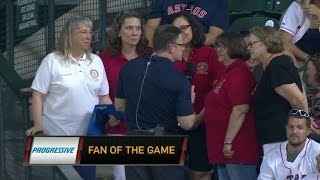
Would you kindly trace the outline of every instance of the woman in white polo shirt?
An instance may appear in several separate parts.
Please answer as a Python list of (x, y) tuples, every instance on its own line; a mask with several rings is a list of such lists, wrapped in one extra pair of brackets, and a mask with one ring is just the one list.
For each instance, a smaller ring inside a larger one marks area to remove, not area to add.
[(95, 105), (100, 103), (107, 104), (112, 103), (109, 96), (109, 86), (102, 61), (97, 55), (91, 53), (90, 45), (92, 40), (92, 23), (90, 19), (82, 17), (73, 17), (66, 22), (60, 34), (58, 42), (58, 47), (56, 51), (47, 55), (41, 63), (32, 84), (33, 93), (32, 102), (32, 112), (34, 120), (34, 126), (26, 131), (27, 136), (39, 131), (43, 130), (46, 135), (86, 135), (90, 116)]
[[(102, 104), (112, 104), (109, 94), (109, 86), (103, 64), (100, 57), (91, 53), (90, 45), (92, 40), (92, 23), (90, 19), (82, 17), (73, 17), (66, 22), (60, 34), (58, 42), (58, 47), (56, 51), (47, 55), (42, 61), (37, 72), (31, 87), (33, 89), (32, 106), (32, 112), (34, 120), (34, 126), (26, 131), (26, 135), (31, 135), (39, 131), (43, 131), (46, 135), (52, 136), (67, 135), (77, 136), (86, 135), (90, 117), (95, 105), (99, 103)], [(75, 166), (75, 168), (83, 179), (95, 179), (96, 173), (95, 166), (88, 167), (84, 166)]]

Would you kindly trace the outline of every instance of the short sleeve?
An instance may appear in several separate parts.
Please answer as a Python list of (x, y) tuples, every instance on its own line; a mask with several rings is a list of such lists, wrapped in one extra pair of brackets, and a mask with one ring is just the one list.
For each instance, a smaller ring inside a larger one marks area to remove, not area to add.
[(52, 61), (53, 61), (54, 56), (51, 54), (49, 54), (43, 59), (38, 69), (32, 84), (31, 88), (35, 90), (41, 92), (39, 93), (47, 94), (49, 90), (51, 84), (52, 78), (52, 63), (49, 62)]
[(282, 30), (289, 33), (294, 36), (297, 32), (298, 26), (299, 26), (303, 15), (301, 14), (303, 13), (302, 10), (299, 5), (295, 2), (293, 2), (288, 8), (285, 13), (281, 22), (280, 29), (281, 30)]
[(126, 99), (124, 89), (124, 76), (125, 70), (124, 72), (125, 67), (125, 65), (120, 72), (118, 77), (116, 91), (116, 98), (121, 99)]
[(164, 14), (165, 9), (163, 9), (163, 6), (164, 0), (153, 0), (151, 8), (149, 13), (147, 19), (151, 19), (162, 18), (163, 14)]
[(249, 72), (245, 72), (244, 69), (236, 69), (232, 74), (231, 79), (230, 77), (227, 91), (229, 102), (230, 102), (232, 107), (238, 105), (247, 104), (251, 104), (252, 102), (252, 98), (251, 94), (255, 83), (253, 79), (252, 74)]
[[(298, 74), (294, 74), (295, 72), (295, 68), (294, 70), (293, 64), (285, 63), (284, 62), (285, 61), (289, 61), (291, 60), (282, 59), (278, 59), (273, 62), (273, 61), (268, 65), (271, 67), (266, 67), (269, 69), (269, 73), (271, 86), (274, 90), (275, 88), (285, 84), (290, 84), (295, 83), (295, 79), (294, 77)], [(284, 61), (282, 62), (279, 61)], [(277, 60), (278, 62), (276, 62)], [(297, 71), (296, 73), (298, 73)]]
[(177, 116), (185, 116), (192, 115), (193, 113), (193, 108), (191, 100), (191, 86), (187, 79), (186, 78), (181, 82), (183, 82), (182, 85), (181, 85), (177, 95), (176, 108), (176, 112)]
[[(103, 73), (102, 78), (101, 86), (99, 90), (98, 95), (108, 95), (109, 93), (109, 85), (105, 69), (103, 66), (102, 71), (102, 75)], [(101, 61), (101, 66), (103, 65)]]

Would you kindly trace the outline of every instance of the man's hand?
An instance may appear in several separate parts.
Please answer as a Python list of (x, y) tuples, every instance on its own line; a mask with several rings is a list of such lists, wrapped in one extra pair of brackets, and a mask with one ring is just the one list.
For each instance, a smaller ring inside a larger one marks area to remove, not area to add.
[(191, 99), (192, 103), (194, 103), (196, 95), (194, 91), (195, 87), (193, 84), (191, 87)]
[(113, 127), (119, 124), (120, 120), (117, 120), (113, 115), (109, 115), (109, 119), (108, 120), (107, 125)]

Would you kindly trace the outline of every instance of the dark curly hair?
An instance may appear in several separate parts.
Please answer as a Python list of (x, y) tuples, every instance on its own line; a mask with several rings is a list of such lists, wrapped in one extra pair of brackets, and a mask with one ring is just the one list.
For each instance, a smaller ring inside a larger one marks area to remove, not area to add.
[(149, 50), (148, 45), (148, 41), (145, 37), (144, 32), (144, 26), (145, 22), (141, 17), (139, 13), (135, 11), (126, 11), (119, 13), (116, 18), (115, 18), (110, 30), (108, 33), (107, 47), (111, 50), (111, 54), (114, 55), (118, 54), (121, 51), (122, 47), (122, 41), (120, 37), (118, 35), (125, 20), (125, 19), (130, 18), (137, 18), (140, 20), (141, 26), (141, 36), (136, 48), (136, 50), (138, 54), (143, 53), (148, 53)]
[(177, 19), (177, 18), (182, 17), (186, 19), (191, 26), (190, 26), (192, 30), (192, 34), (191, 47), (195, 49), (199, 48), (204, 45), (205, 39), (205, 35), (203, 32), (203, 28), (201, 24), (187, 11), (182, 11), (178, 13), (172, 18), (171, 24), (172, 23)]

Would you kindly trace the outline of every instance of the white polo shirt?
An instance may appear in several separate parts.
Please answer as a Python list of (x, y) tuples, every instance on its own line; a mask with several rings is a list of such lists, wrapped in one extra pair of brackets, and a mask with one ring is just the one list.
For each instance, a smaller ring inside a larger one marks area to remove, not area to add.
[(41, 63), (31, 87), (35, 90), (45, 94), (42, 112), (42, 125), (45, 133), (49, 135), (86, 135), (90, 117), (95, 105), (99, 103), (98, 95), (109, 95), (109, 86), (103, 64), (99, 56), (91, 53), (92, 62), (84, 56), (77, 62), (72, 56), (66, 62), (61, 55), (56, 52), (47, 55)]

